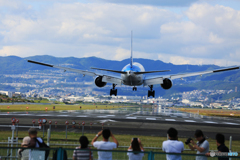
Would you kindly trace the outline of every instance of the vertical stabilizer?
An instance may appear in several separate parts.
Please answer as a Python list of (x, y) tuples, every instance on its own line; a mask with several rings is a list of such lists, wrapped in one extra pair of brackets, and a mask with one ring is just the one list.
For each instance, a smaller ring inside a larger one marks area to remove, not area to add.
[(131, 30), (131, 58), (130, 58), (131, 60), (130, 65), (132, 69), (133, 62), (132, 51), (132, 34), (133, 32)]

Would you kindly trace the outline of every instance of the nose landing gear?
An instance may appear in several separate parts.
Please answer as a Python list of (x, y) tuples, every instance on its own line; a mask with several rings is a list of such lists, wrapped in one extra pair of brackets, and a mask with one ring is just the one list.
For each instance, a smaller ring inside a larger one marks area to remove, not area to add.
[(133, 87), (133, 91), (137, 91), (137, 87)]

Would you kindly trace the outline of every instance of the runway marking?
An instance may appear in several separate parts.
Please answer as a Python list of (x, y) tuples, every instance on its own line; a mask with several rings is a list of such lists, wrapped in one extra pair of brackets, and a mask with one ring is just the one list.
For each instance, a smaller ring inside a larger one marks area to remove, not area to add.
[(145, 118), (148, 120), (156, 120), (156, 118)]
[(191, 120), (183, 120), (186, 122), (195, 122), (197, 121)]
[(134, 114), (137, 114), (139, 112), (134, 112), (136, 113), (133, 113), (125, 115), (126, 116), (130, 116)]
[(96, 117), (103, 118), (107, 118), (107, 116), (98, 116)]
[(80, 115), (78, 116), (76, 117), (87, 117), (89, 116)]
[(184, 118), (190, 118), (188, 117), (181, 117)]
[(137, 119), (137, 117), (125, 117), (128, 119)]
[(68, 115), (57, 115), (59, 116), (66, 117), (70, 115)]
[(203, 121), (206, 123), (216, 123), (218, 122), (208, 121)]
[(105, 115), (108, 116), (116, 116), (114, 115)]
[(32, 114), (17, 114), (18, 116), (21, 115), (19, 116), (24, 115), (34, 115)]
[[(37, 116), (53, 116), (55, 115), (45, 114), (43, 115), (34, 115)], [(60, 116), (69, 116), (67, 115), (57, 115)]]
[(193, 118), (197, 119), (201, 119), (202, 118), (196, 117)]
[(164, 119), (167, 121), (177, 121), (174, 119)]
[(222, 123), (226, 124), (235, 125), (240, 125), (237, 123), (225, 122)]
[(105, 119), (107, 120), (102, 120), (98, 121), (101, 123), (112, 122), (117, 122), (117, 121), (109, 119)]

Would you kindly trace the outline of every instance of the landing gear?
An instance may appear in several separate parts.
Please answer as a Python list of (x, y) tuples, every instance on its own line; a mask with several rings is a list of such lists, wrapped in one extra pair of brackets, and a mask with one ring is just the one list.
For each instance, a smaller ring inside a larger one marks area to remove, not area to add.
[(151, 97), (155, 97), (155, 91), (153, 89), (153, 85), (148, 86), (150, 87), (150, 90), (148, 90), (148, 97), (153, 96)]
[(117, 96), (117, 89), (115, 89), (116, 85), (117, 84), (113, 84), (113, 89), (110, 90), (110, 96), (114, 95)]
[(137, 91), (137, 87), (133, 87), (133, 91)]

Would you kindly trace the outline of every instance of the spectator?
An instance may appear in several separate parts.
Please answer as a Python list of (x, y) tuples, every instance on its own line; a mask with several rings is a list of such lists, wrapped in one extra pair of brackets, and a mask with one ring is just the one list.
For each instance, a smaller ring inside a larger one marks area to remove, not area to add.
[[(229, 152), (228, 146), (227, 148), (225, 145), (225, 138), (223, 134), (218, 133), (217, 135), (216, 133), (216, 141), (218, 152)], [(224, 158), (218, 157), (218, 160), (229, 160), (229, 158)], [(210, 153), (207, 153), (206, 156), (210, 156)]]
[[(191, 142), (187, 145), (189, 146), (191, 150), (197, 149), (197, 154), (205, 155), (205, 154), (209, 152), (209, 144), (207, 140), (206, 140), (202, 131), (200, 130), (196, 130), (195, 133), (195, 137), (198, 142), (197, 143), (197, 144), (192, 140), (189, 141)], [(207, 160), (207, 157), (205, 156), (196, 156), (196, 160)]]
[[(44, 148), (48, 148), (48, 147), (40, 137), (37, 137), (37, 132), (36, 128), (30, 128), (28, 131), (30, 139), (31, 138), (30, 142), (27, 147), (30, 148), (41, 148), (39, 147)], [(45, 153), (45, 158), (46, 160), (49, 154), (49, 150), (46, 150)], [(33, 159), (31, 157), (31, 151), (29, 151), (29, 160)]]
[(129, 155), (129, 160), (142, 160), (142, 158), (144, 155), (144, 153), (139, 153), (140, 152), (142, 152), (140, 151), (144, 152), (144, 150), (141, 142), (139, 138), (133, 138), (131, 142), (131, 144), (129, 148), (128, 147), (128, 151), (137, 151), (138, 153), (130, 152), (127, 153), (128, 157)]
[(82, 136), (79, 138), (79, 142), (81, 146), (77, 147), (76, 146), (76, 150), (74, 150), (73, 155), (73, 160), (93, 160), (93, 155), (92, 151), (88, 150), (90, 151), (87, 150), (92, 148), (88, 147), (89, 142), (87, 137), (86, 136)]
[(30, 142), (28, 146), (30, 148), (39, 148), (40, 147), (38, 142), (37, 141), (39, 141), (41, 143), (43, 143), (43, 140), (39, 137), (37, 137), (37, 130), (35, 128), (30, 128), (28, 131), (30, 139), (31, 138)]
[[(184, 144), (180, 141), (178, 141), (178, 131), (174, 128), (169, 128), (169, 130), (167, 132), (169, 139), (169, 140), (163, 142), (162, 146), (162, 150), (167, 153), (180, 153), (184, 151)], [(166, 156), (167, 160), (181, 160), (181, 155), (173, 155), (167, 154)]]
[[(22, 160), (28, 160), (29, 158), (29, 149), (19, 149), (18, 152), (18, 154), (21, 159)], [(29, 143), (31, 138), (28, 136), (27, 136), (23, 138), (23, 143), (22, 141), (21, 147), (27, 147)]]
[[(114, 136), (109, 129), (105, 129), (101, 131), (100, 131), (92, 141), (91, 144), (95, 147), (100, 150), (111, 150), (118, 147), (119, 143), (118, 142)], [(111, 152), (107, 152), (99, 151), (98, 154), (98, 160), (112, 160), (112, 154)], [(103, 136), (103, 141), (95, 141), (97, 140), (99, 136), (103, 135), (101, 136)], [(113, 141), (114, 142), (109, 142), (109, 137), (112, 137)]]

